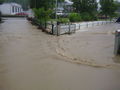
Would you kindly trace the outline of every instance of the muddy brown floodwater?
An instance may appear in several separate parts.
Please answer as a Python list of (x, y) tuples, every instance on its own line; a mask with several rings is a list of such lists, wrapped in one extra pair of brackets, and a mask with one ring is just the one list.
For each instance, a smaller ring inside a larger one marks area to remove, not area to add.
[(120, 24), (109, 24), (86, 29), (79, 31), (75, 34), (69, 35), (65, 35), (58, 37), (46, 34), (40, 30), (30, 24), (26, 19), (22, 18), (6, 18), (4, 23), (0, 24), (0, 90), (120, 90), (120, 56), (115, 57), (113, 53), (114, 49), (114, 34), (115, 30), (119, 28)]

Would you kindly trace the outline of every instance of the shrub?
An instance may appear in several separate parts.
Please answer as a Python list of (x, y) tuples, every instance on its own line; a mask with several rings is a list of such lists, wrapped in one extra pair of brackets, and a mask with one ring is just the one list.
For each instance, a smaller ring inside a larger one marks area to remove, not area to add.
[(85, 12), (83, 13), (81, 13), (82, 20), (84, 21), (88, 21), (92, 20), (92, 17), (89, 13)]
[(90, 16), (91, 16), (91, 20), (98, 20), (98, 13), (91, 13)]
[(77, 22), (82, 21), (80, 14), (76, 13), (71, 13), (69, 16), (69, 20), (72, 22)]
[(35, 19), (36, 18), (38, 23), (42, 25), (43, 24), (45, 24), (45, 29), (46, 27), (47, 22), (50, 18), (50, 15), (52, 11), (50, 10), (45, 10), (44, 8), (40, 8), (38, 9), (34, 8), (33, 10), (35, 15)]
[(92, 13), (91, 13), (83, 12), (85, 13), (81, 13), (82, 20), (85, 21), (91, 21), (99, 19), (98, 18), (96, 14)]
[(63, 23), (69, 23), (69, 18), (60, 18), (59, 17), (58, 22)]

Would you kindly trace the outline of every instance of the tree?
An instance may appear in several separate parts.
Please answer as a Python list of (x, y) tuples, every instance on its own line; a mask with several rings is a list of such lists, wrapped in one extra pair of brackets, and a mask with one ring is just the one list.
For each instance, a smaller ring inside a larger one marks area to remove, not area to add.
[(35, 15), (35, 17), (37, 20), (37, 21), (40, 25), (45, 27), (46, 29), (47, 22), (50, 18), (51, 10), (45, 10), (44, 8), (40, 8), (38, 9), (34, 8), (33, 10)]
[(4, 1), (5, 0), (0, 0), (0, 4), (2, 4)]
[[(56, 0), (30, 0), (30, 7), (33, 8), (44, 8), (46, 10), (52, 8), (56, 7), (55, 6)], [(63, 0), (58, 0), (58, 2), (65, 1)]]
[(101, 14), (106, 16), (107, 18), (109, 16), (111, 19), (115, 14), (116, 9), (117, 11), (117, 4), (113, 1), (115, 0), (100, 0), (100, 4), (101, 6), (100, 11), (101, 9)]
[(74, 7), (76, 12), (81, 13), (87, 12), (88, 13), (92, 13), (97, 12), (97, 6), (98, 8), (97, 4), (98, 5), (96, 0), (71, 0), (74, 2), (73, 7)]

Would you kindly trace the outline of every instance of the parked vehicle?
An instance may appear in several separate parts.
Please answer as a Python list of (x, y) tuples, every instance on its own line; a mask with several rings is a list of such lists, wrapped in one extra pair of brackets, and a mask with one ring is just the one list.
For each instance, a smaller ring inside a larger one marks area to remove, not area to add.
[(55, 13), (59, 16), (62, 16), (63, 14), (63, 12), (61, 11), (57, 11), (57, 13)]

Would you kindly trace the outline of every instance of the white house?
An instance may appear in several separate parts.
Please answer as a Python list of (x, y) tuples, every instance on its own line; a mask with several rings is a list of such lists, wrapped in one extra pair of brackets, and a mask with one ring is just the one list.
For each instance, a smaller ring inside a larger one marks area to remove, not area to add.
[(22, 6), (16, 3), (2, 3), (4, 4), (0, 5), (0, 10), (3, 15), (15, 15), (15, 14), (23, 12)]
[(58, 5), (57, 11), (65, 11), (70, 12), (71, 8), (72, 8), (73, 2), (69, 1), (71, 0), (66, 0), (63, 2), (59, 2)]

